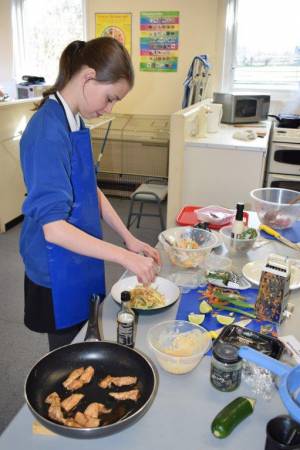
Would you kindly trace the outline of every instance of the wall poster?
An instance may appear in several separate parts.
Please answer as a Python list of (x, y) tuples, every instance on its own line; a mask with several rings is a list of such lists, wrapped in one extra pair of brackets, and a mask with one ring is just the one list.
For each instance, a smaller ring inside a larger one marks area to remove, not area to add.
[(131, 55), (132, 28), (132, 17), (131, 13), (95, 13), (95, 33), (96, 37), (108, 36), (112, 37), (116, 39), (123, 44)]
[(151, 12), (141, 12), (140, 17), (140, 29), (141, 33), (140, 42), (140, 71), (163, 72), (177, 72), (178, 52), (179, 30), (179, 11), (153, 11)]

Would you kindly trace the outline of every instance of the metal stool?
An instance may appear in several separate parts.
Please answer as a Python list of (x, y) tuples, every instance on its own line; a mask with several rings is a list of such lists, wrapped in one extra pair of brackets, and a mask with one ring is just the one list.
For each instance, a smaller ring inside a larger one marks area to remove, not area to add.
[[(158, 184), (156, 179), (149, 179), (144, 183), (139, 186), (130, 196), (131, 199), (129, 213), (127, 223), (128, 230), (134, 222), (137, 217), (137, 229), (140, 225), (140, 221), (142, 216), (155, 217), (159, 217), (161, 225), (162, 230), (165, 230), (165, 225), (162, 212), (162, 207), (161, 203), (164, 201), (167, 196), (168, 188), (167, 184)], [(158, 214), (143, 213), (144, 203), (157, 203), (158, 207)], [(135, 202), (140, 202), (139, 212), (133, 212)], [(132, 221), (132, 216), (134, 218)]]

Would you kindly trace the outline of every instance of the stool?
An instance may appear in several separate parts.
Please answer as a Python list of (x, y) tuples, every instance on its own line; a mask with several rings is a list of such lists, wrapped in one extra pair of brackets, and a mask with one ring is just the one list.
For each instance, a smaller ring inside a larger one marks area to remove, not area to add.
[[(130, 196), (131, 199), (129, 213), (127, 223), (128, 230), (134, 222), (137, 217), (137, 229), (140, 225), (140, 221), (142, 216), (155, 217), (159, 217), (161, 225), (162, 230), (165, 230), (165, 225), (162, 212), (162, 207), (161, 203), (167, 196), (168, 188), (167, 184), (157, 184), (157, 180), (151, 180), (151, 179), (140, 185)], [(158, 214), (143, 213), (144, 203), (156, 203), (158, 206)], [(139, 212), (133, 212), (135, 202), (140, 202)], [(135, 219), (132, 222), (132, 217)]]

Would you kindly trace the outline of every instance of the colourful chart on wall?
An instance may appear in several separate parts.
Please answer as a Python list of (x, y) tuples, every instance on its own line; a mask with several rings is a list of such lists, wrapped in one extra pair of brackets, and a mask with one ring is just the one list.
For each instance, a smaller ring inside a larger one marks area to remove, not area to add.
[(100, 37), (107, 36), (113, 37), (125, 46), (129, 53), (131, 53), (131, 43), (132, 17), (130, 13), (95, 13), (96, 22), (95, 27), (96, 33), (96, 37)]
[(173, 72), (177, 71), (178, 53), (179, 27), (179, 11), (157, 11), (153, 12), (141, 12), (140, 19), (140, 28), (141, 32), (140, 45), (140, 71)]

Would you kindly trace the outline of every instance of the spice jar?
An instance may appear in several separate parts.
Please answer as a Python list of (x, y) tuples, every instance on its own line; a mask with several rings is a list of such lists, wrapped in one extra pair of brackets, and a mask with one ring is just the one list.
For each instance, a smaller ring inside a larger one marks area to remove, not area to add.
[(230, 344), (218, 342), (213, 347), (211, 362), (211, 366), (210, 379), (213, 386), (217, 389), (221, 391), (228, 392), (235, 390), (239, 386), (241, 381), (242, 363), (242, 359), (238, 355), (238, 349)]

